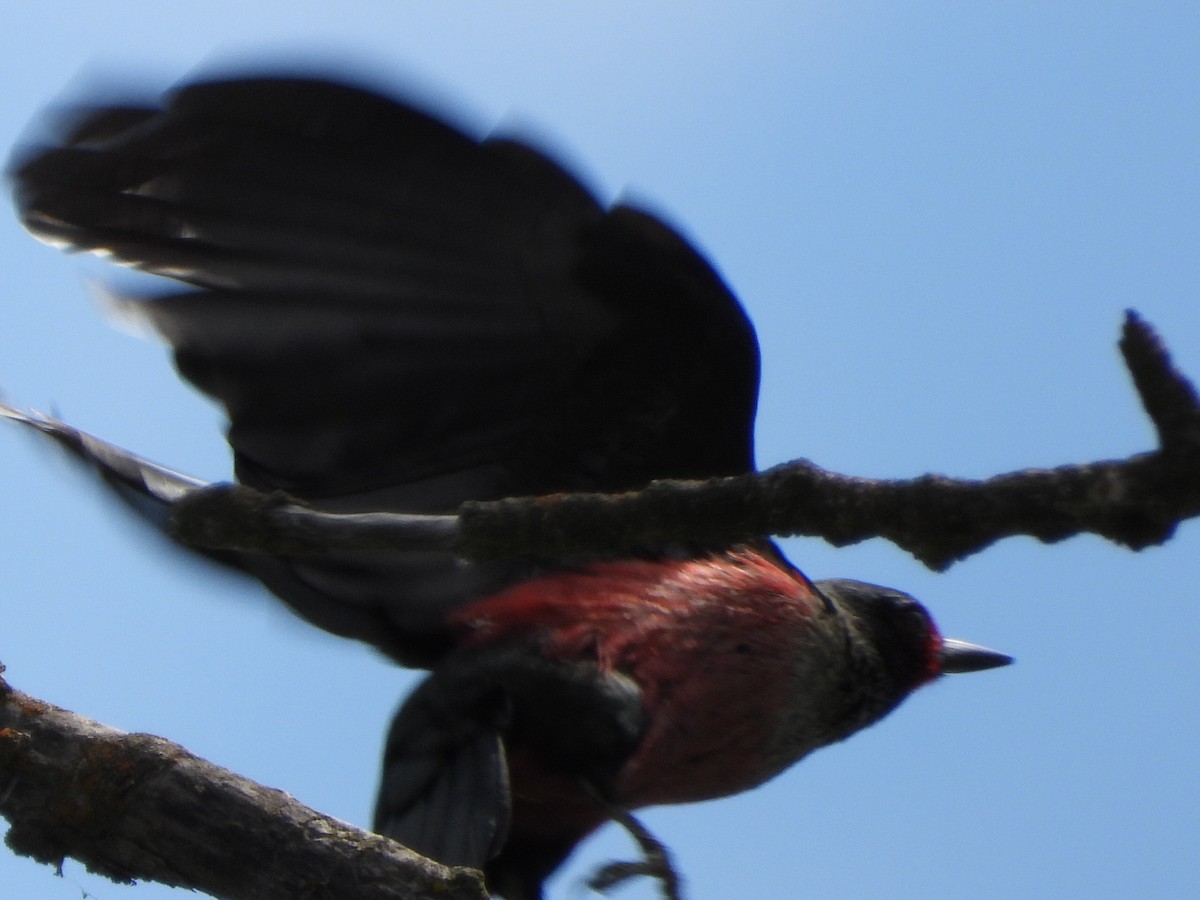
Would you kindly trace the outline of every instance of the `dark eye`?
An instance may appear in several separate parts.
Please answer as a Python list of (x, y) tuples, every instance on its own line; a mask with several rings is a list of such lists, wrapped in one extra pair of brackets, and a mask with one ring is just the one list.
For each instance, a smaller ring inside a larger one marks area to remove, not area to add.
[(932, 630), (932, 623), (928, 614), (920, 604), (910, 598), (907, 602), (896, 607), (895, 627), (902, 637), (914, 643), (922, 642), (928, 638)]

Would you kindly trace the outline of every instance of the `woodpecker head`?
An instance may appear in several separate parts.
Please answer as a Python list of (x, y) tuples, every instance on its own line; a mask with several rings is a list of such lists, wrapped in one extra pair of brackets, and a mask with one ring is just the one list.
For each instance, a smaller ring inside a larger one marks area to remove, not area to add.
[(1014, 660), (1009, 656), (968, 642), (942, 637), (927, 610), (911, 596), (894, 589), (847, 579), (831, 579), (816, 582), (815, 587), (836, 614), (845, 619), (855, 688), (857, 719), (849, 730), (855, 730), (887, 714), (915, 689), (945, 674), (980, 671), (1009, 664)]
[(911, 596), (898, 590), (848, 579), (830, 579), (817, 582), (816, 587), (824, 597), (843, 612), (853, 617), (857, 630), (879, 655), (885, 670), (898, 684), (906, 684), (910, 690), (941, 675), (980, 671), (1010, 664), (1014, 658), (982, 646), (955, 639), (942, 637), (927, 610)]

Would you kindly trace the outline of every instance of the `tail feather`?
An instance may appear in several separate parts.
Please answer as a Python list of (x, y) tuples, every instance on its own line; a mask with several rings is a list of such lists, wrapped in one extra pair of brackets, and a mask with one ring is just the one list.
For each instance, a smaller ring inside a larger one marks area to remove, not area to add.
[(23, 410), (0, 402), (0, 417), (15, 422), (51, 439), (74, 458), (96, 472), (117, 494), (156, 525), (165, 525), (167, 512), (171, 504), (186, 495), (209, 484), (205, 481), (151, 461), (49, 415)]

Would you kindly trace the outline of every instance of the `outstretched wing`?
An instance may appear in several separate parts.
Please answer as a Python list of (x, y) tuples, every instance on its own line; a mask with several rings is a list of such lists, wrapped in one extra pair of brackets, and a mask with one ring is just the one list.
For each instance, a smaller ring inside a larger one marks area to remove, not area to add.
[[(57, 144), (25, 148), (13, 169), (17, 204), (26, 227), (48, 242), (101, 253), (190, 286), (182, 292), (128, 302), (172, 343), (180, 373), (225, 405), (238, 479), (260, 488), (281, 488), (329, 510), (445, 511), (466, 500), (580, 489), (620, 490), (663, 477), (698, 477), (747, 471), (752, 465), (751, 433), (757, 386), (757, 343), (743, 311), (711, 267), (684, 239), (656, 218), (624, 205), (605, 210), (576, 180), (535, 149), (506, 139), (475, 140), (411, 106), (344, 84), (297, 78), (250, 78), (192, 84), (167, 95), (159, 106), (104, 107), (75, 112)], [(442, 557), (397, 559), (350, 554), (316, 561), (261, 560), (254, 569), (279, 595), (322, 626), (376, 643), (406, 662), (427, 662), (446, 612), (500, 576)], [(338, 627), (331, 604), (360, 609), (371, 625)]]

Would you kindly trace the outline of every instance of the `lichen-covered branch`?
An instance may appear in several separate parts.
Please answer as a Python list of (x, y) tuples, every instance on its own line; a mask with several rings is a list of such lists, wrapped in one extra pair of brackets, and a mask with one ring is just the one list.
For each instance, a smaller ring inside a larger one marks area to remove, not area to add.
[(0, 404), (0, 414), (47, 435), (98, 472), (146, 515), (146, 497), (169, 515), (172, 536), (191, 547), (208, 551), (252, 550), (293, 556), (347, 549), (449, 550), (474, 559), (514, 556), (562, 557), (577, 554), (615, 554), (680, 541), (728, 543), (769, 535), (818, 536), (838, 546), (883, 537), (939, 570), (1008, 536), (1027, 535), (1048, 542), (1088, 532), (1136, 550), (1167, 540), (1181, 521), (1200, 515), (1200, 405), (1195, 388), (1175, 367), (1154, 329), (1130, 310), (1119, 345), (1142, 404), (1160, 437), (1157, 449), (1122, 459), (1016, 471), (977, 481), (931, 474), (903, 480), (874, 480), (838, 474), (802, 459), (758, 473), (693, 482), (659, 481), (639, 491), (613, 495), (579, 493), (464, 503), (453, 515), (416, 515), (381, 511), (347, 515), (321, 512), (283, 494), (268, 494), (231, 484), (209, 485), (143, 459), (51, 417), (40, 416)]
[(979, 481), (928, 475), (906, 480), (872, 480), (837, 474), (802, 459), (758, 473), (699, 482), (656, 482), (643, 490), (620, 495), (574, 494), (466, 503), (455, 516), (334, 516), (310, 510), (282, 496), (269, 497), (226, 484), (191, 493), (174, 505), (175, 536), (194, 546), (308, 553), (337, 548), (452, 548), (467, 557), (612, 553), (679, 540), (728, 542), (766, 535), (806, 535), (844, 545), (879, 536), (891, 541), (932, 568), (941, 569), (1006, 537), (1024, 534), (1048, 542), (1090, 532), (1135, 550), (1167, 540), (1180, 522), (1200, 514), (1200, 402), (1192, 385), (1175, 367), (1153, 328), (1130, 310), (1119, 345), (1141, 400), (1159, 435), (1160, 448), (1124, 459), (1015, 471)]
[(264, 787), (192, 755), (177, 744), (151, 735), (122, 733), (14, 690), (0, 677), (0, 814), (12, 824), (5, 841), (14, 852), (57, 866), (67, 855), (82, 862), (91, 870), (118, 881), (152, 880), (233, 900), (293, 900), (299, 896), (331, 900), (398, 900), (435, 896), (441, 900), (481, 900), (487, 895), (475, 871), (447, 868), (415, 854), (395, 842), (315, 812), (280, 791)]

